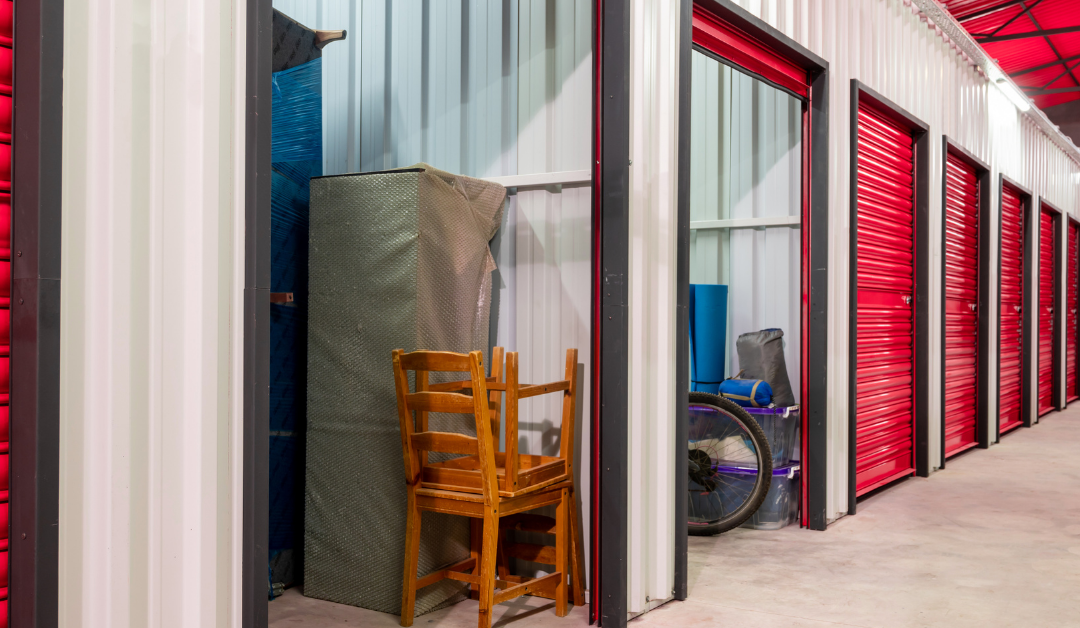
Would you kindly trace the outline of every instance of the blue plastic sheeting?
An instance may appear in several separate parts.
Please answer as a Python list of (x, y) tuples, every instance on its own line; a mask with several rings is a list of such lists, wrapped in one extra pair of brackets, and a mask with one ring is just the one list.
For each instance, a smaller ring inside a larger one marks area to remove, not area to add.
[(322, 160), (322, 59), (320, 58), (272, 75), (272, 162)]
[(287, 304), (272, 304), (270, 314), (270, 439), (269, 446), (270, 486), (269, 539), (271, 584), (292, 585), (301, 572), (303, 519), (303, 490), (306, 419), (309, 200), (310, 196), (310, 178), (322, 175), (322, 73), (321, 58), (273, 75), (271, 206), (271, 292), (292, 293), (295, 301)]
[(727, 324), (727, 306), (728, 286), (713, 284), (691, 284), (689, 295), (689, 318), (691, 353), (691, 390), (716, 394), (725, 375)]

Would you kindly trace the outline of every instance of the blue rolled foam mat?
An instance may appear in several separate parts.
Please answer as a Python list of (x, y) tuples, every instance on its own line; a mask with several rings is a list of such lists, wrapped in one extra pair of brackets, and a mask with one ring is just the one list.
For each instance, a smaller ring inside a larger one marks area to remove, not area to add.
[(690, 308), (689, 317), (691, 341), (691, 390), (716, 394), (725, 374), (728, 286), (716, 284), (690, 284)]

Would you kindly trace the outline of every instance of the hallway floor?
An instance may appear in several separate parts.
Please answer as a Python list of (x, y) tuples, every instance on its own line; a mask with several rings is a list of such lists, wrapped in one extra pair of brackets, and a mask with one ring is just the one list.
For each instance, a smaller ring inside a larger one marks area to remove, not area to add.
[[(791, 527), (773, 533), (740, 529), (717, 537), (690, 538), (690, 600), (669, 603), (631, 622), (631, 627), (827, 628), (837, 626), (876, 628), (942, 627), (955, 628), (1039, 628), (1080, 627), (1080, 403), (1047, 417), (1032, 429), (1019, 428), (989, 450), (973, 450), (947, 462), (947, 469), (927, 478), (911, 478), (859, 502), (858, 515), (842, 518), (822, 533)], [(270, 604), (271, 628), (301, 626), (324, 628), (397, 626), (397, 617), (306, 598), (291, 590)], [(521, 598), (496, 608), (496, 626), (562, 627), (587, 624), (587, 609), (575, 608), (568, 619), (557, 619), (549, 601)], [(476, 603), (468, 601), (416, 619), (415, 626), (466, 627), (476, 626)]]

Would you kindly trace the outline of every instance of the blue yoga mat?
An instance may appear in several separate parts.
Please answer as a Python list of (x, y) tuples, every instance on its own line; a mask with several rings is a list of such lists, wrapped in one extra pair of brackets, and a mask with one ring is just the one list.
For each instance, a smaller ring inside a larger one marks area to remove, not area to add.
[(689, 318), (691, 353), (691, 390), (716, 394), (720, 383), (725, 379), (726, 329), (728, 286), (715, 284), (691, 284), (689, 294)]

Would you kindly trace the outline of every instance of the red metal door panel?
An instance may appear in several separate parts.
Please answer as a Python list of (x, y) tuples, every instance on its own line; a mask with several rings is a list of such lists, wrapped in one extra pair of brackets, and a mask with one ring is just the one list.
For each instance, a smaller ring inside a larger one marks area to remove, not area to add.
[(999, 368), (1000, 385), (999, 400), (1000, 433), (1004, 433), (1022, 425), (1023, 320), (1024, 266), (1024, 212), (1019, 194), (1012, 187), (1002, 186), (1001, 228), (1000, 311), (1000, 345)]
[(910, 132), (897, 126), (871, 108), (861, 104), (858, 119), (857, 192), (857, 280), (856, 417), (857, 425), (856, 460), (856, 494), (860, 495), (914, 471), (914, 200), (914, 145)]
[(1068, 232), (1068, 261), (1066, 315), (1066, 389), (1067, 403), (1080, 397), (1077, 388), (1077, 357), (1078, 341), (1077, 310), (1080, 293), (1078, 265), (1080, 261), (1080, 228), (1076, 223), (1070, 222)]
[(1042, 416), (1054, 408), (1054, 401), (1052, 397), (1054, 372), (1053, 363), (1054, 330), (1053, 317), (1056, 298), (1056, 291), (1054, 265), (1056, 247), (1053, 216), (1050, 212), (1042, 210), (1039, 219), (1040, 240), (1039, 267), (1038, 351), (1038, 415)]
[(978, 321), (978, 196), (980, 192), (974, 168), (949, 154), (946, 161), (945, 227), (945, 386), (944, 391), (945, 455), (950, 456), (977, 445)]

